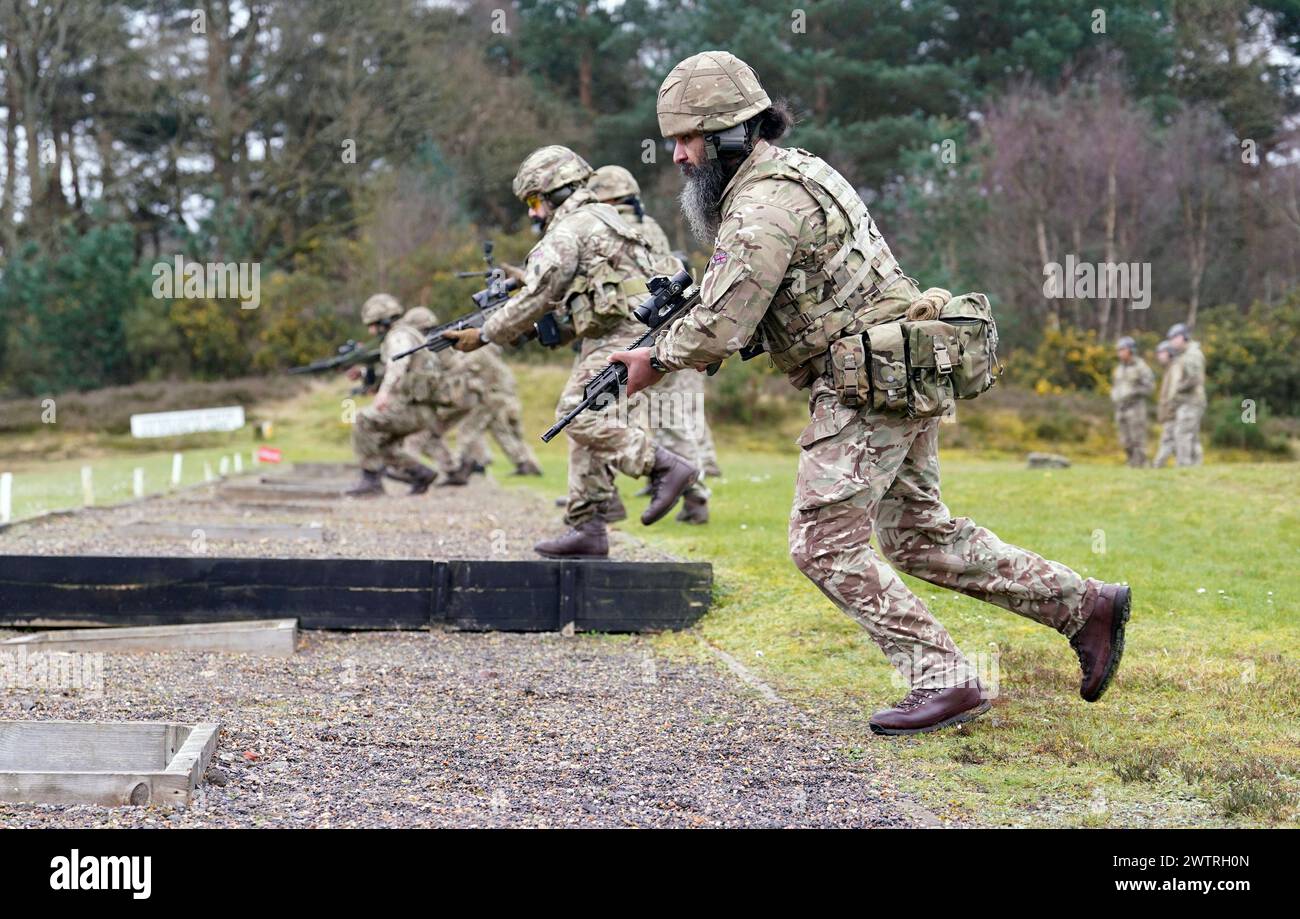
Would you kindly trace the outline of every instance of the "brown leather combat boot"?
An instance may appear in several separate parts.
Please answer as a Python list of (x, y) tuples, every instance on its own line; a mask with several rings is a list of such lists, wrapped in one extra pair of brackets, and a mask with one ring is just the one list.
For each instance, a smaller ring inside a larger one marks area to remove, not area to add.
[(350, 497), (376, 497), (386, 495), (382, 483), (382, 473), (363, 470), (358, 484), (347, 490), (344, 494)]
[(944, 689), (914, 689), (902, 700), (892, 708), (876, 712), (868, 723), (873, 733), (887, 735), (904, 735), (929, 732), (969, 721), (989, 710), (991, 703), (982, 697), (982, 691), (977, 681), (961, 686)]
[(559, 537), (535, 543), (534, 549), (537, 553), (548, 558), (596, 557), (608, 557), (608, 539), (604, 521), (599, 518), (590, 518)]
[(1082, 673), (1080, 694), (1085, 701), (1094, 702), (1100, 699), (1118, 668), (1124, 647), (1124, 635), (1131, 608), (1131, 592), (1129, 587), (1119, 584), (1104, 584), (1095, 595), (1083, 627), (1069, 642), (1078, 657)]
[(709, 520), (708, 500), (687, 494), (684, 498), (682, 508), (675, 517), (675, 521), (696, 525), (707, 524)]
[(640, 517), (644, 526), (655, 523), (669, 512), (680, 497), (699, 477), (699, 469), (682, 457), (661, 447), (656, 447), (653, 466), (649, 474), (651, 494), (650, 503)]
[(518, 476), (539, 476), (543, 475), (543, 471), (537, 463), (530, 460), (516, 465), (513, 475)]

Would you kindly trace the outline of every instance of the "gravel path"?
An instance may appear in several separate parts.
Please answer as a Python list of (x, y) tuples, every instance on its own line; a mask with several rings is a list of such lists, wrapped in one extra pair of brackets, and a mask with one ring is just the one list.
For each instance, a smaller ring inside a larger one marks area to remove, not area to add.
[[(475, 476), (469, 486), (434, 488), (424, 496), (408, 497), (405, 485), (387, 482), (387, 497), (370, 499), (321, 499), (274, 493), (269, 485), (267, 497), (252, 502), (226, 497), (221, 483), (135, 503), (30, 521), (0, 532), (0, 554), (61, 555), (140, 555), (181, 556), (204, 554), (225, 557), (424, 558), (536, 559), (532, 546), (537, 540), (563, 533), (562, 510), (532, 490), (504, 487), (483, 476)], [(642, 525), (632, 517), (612, 529), (611, 559), (652, 561), (672, 558), (643, 544), (634, 534)], [(204, 527), (235, 525), (317, 528), (322, 539), (298, 539), (279, 536), (256, 538), (224, 538), (204, 531)], [(317, 488), (343, 490), (355, 483), (355, 478), (285, 475), (284, 481)], [(182, 524), (184, 535), (146, 536), (137, 531), (139, 523)], [(244, 488), (257, 485), (258, 475), (229, 480), (228, 486)]]
[(34, 826), (407, 827), (577, 826), (596, 827), (908, 826), (918, 822), (873, 766), (871, 752), (850, 756), (830, 732), (744, 685), (721, 666), (654, 656), (650, 639), (546, 635), (435, 633), (305, 633), (298, 655), (288, 660), (175, 652), (105, 656), (102, 698), (0, 688), (0, 718), (47, 719), (222, 721), (223, 727), (213, 768), (191, 807), (184, 809), (0, 804), (0, 827)]

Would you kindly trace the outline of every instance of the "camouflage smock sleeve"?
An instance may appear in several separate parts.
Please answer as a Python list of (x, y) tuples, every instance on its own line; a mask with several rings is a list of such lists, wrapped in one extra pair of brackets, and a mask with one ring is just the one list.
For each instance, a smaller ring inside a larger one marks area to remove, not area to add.
[(806, 215), (774, 204), (768, 196), (763, 195), (760, 184), (741, 194), (718, 232), (715, 251), (701, 281), (700, 304), (657, 339), (653, 354), (668, 370), (702, 369), (743, 348), (751, 339), (783, 281), (798, 246), (807, 220)]
[(383, 376), (377, 394), (386, 396), (394, 391), (407, 371), (411, 363), (410, 358), (399, 360), (392, 360), (392, 356), (420, 345), (425, 340), (413, 327), (401, 325), (392, 328), (385, 336), (381, 345), (381, 357), (383, 364)]
[(483, 327), (483, 332), (491, 342), (501, 344), (508, 343), (531, 331), (533, 323), (545, 313), (559, 303), (572, 285), (580, 265), (581, 242), (574, 221), (566, 220), (554, 226), (529, 254), (525, 266), (525, 275), (522, 292), (512, 298), (488, 318)]

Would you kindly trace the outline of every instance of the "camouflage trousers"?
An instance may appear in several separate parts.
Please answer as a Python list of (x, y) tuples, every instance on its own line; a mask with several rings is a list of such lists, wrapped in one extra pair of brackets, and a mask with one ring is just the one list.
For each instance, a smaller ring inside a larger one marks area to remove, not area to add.
[[(598, 506), (615, 494), (615, 472), (638, 478), (648, 474), (653, 464), (655, 443), (642, 421), (644, 396), (638, 392), (625, 406), (611, 406), (602, 410), (584, 412), (565, 428), (569, 443), (567, 524), (574, 527), (593, 517)], [(556, 409), (556, 419), (580, 403), (585, 383), (607, 366), (609, 354), (627, 348), (645, 329), (633, 320), (627, 320), (606, 337), (584, 340)]]
[(1200, 428), (1205, 406), (1193, 404), (1184, 404), (1175, 408), (1172, 419), (1163, 424), (1161, 437), (1153, 465), (1162, 468), (1170, 458), (1174, 458), (1176, 466), (1191, 466), (1203, 464), (1203, 450), (1200, 440)]
[[(413, 453), (403, 445), (409, 436), (425, 431), (438, 433), (455, 420), (460, 409), (394, 397), (382, 411), (372, 405), (358, 413), (352, 432), (352, 446), (361, 466), (365, 471), (382, 472), (386, 467), (396, 472), (407, 472), (422, 465)], [(430, 456), (437, 461), (436, 452)]]
[(481, 405), (472, 410), (461, 425), (459, 435), (462, 445), (462, 456), (484, 464), (491, 461), (487, 453), (484, 432), (490, 433), (503, 453), (513, 465), (518, 466), (525, 463), (537, 464), (536, 456), (523, 439), (521, 423), (521, 408), (516, 397), (493, 390), (484, 394)]
[[(688, 369), (666, 375), (662, 381), (646, 392), (644, 404), (645, 424), (657, 444), (683, 457), (702, 470), (706, 460), (706, 447), (711, 447), (711, 436), (706, 440), (707, 427), (704, 412), (704, 374)], [(700, 479), (686, 490), (685, 495), (707, 501), (711, 493)]]
[[(1064, 565), (1007, 543), (966, 517), (953, 517), (941, 499), (937, 449), (940, 418), (916, 419), (842, 406), (824, 377), (813, 384), (811, 421), (798, 440), (801, 450), (789, 531), (791, 555), (795, 563), (835, 605), (858, 620), (912, 688), (933, 688), (957, 685), (977, 676), (976, 668), (958, 650), (948, 633), (889, 565), (921, 579), (996, 605), (1073, 637), (1085, 622), (1082, 611), (1090, 604), (1102, 582), (1084, 578)], [(875, 532), (883, 558), (870, 545)]]
[(1140, 399), (1116, 408), (1115, 418), (1120, 444), (1125, 453), (1127, 464), (1134, 467), (1145, 467), (1148, 463), (1146, 455), (1146, 448), (1148, 424), (1147, 404)]

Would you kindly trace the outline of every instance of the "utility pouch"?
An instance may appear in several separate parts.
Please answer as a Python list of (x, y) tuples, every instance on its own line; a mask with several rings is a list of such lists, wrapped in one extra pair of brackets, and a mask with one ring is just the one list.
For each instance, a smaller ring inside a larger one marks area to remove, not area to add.
[(891, 322), (875, 326), (867, 331), (864, 336), (869, 356), (869, 375), (871, 390), (871, 404), (875, 409), (883, 411), (904, 412), (908, 406), (908, 378), (906, 362), (906, 344), (904, 324), (899, 322)]
[(918, 418), (934, 417), (950, 412), (953, 404), (953, 372), (960, 359), (956, 331), (941, 319), (905, 323), (909, 390), (908, 416)]
[(833, 386), (838, 399), (845, 406), (856, 408), (868, 404), (871, 399), (870, 361), (864, 336), (854, 335), (833, 341), (829, 350), (829, 362)]
[(950, 300), (941, 310), (940, 319), (952, 328), (956, 336), (958, 356), (951, 377), (954, 396), (958, 399), (972, 399), (993, 386), (1001, 369), (997, 356), (998, 332), (987, 296), (980, 293), (966, 293)]

